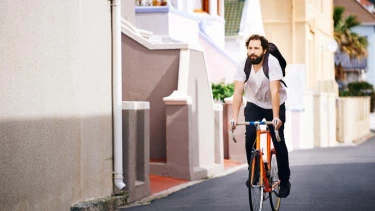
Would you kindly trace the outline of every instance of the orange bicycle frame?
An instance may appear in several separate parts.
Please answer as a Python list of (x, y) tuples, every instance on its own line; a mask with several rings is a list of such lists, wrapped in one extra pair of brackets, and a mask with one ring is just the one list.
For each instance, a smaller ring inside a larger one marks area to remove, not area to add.
[[(268, 171), (270, 171), (271, 165), (271, 139), (270, 132), (268, 128), (265, 130), (261, 130), (259, 126), (257, 126), (256, 134), (257, 132), (256, 139), (256, 150), (257, 150), (259, 154), (260, 174), (260, 176), (261, 174), (263, 179), (260, 180), (260, 185), (264, 187), (264, 191), (267, 192), (271, 192), (272, 190), (272, 188), (270, 188), (269, 182), (267, 178), (267, 173), (265, 167), (263, 163), (263, 153), (260, 149), (260, 138), (262, 134), (266, 134), (267, 137), (266, 142), (267, 157), (266, 159), (267, 163), (267, 167)], [(264, 186), (263, 184), (264, 182)]]

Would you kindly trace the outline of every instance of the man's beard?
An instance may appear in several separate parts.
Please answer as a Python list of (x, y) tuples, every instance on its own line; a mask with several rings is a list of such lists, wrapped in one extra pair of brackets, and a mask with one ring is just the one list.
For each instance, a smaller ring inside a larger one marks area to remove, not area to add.
[[(253, 54), (253, 55), (250, 56), (249, 59), (250, 57), (250, 62), (253, 64), (261, 64), (259, 63), (263, 60), (263, 56), (265, 55), (261, 54), (260, 56), (257, 56)], [(252, 58), (252, 56), (254, 56), (257, 58)]]

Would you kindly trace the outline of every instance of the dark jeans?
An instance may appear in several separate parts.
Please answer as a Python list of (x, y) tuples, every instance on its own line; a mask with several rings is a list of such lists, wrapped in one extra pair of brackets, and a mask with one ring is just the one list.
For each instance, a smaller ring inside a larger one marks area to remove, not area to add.
[[(279, 111), (279, 117), (283, 124), (278, 130), (281, 141), (279, 143), (276, 138), (273, 125), (269, 125), (270, 132), (272, 139), (274, 147), (275, 147), (278, 166), (278, 172), (280, 180), (289, 180), (290, 176), (289, 162), (288, 157), (288, 152), (284, 137), (285, 112), (285, 104), (281, 104)], [(244, 110), (245, 117), (245, 121), (261, 121), (264, 117), (268, 121), (272, 121), (273, 117), (272, 109), (265, 109), (258, 106), (252, 103), (248, 102)], [(247, 125), (246, 128), (246, 142), (245, 144), (248, 163), (250, 162), (252, 148), (256, 148), (254, 144), (256, 139), (256, 127), (253, 125)]]

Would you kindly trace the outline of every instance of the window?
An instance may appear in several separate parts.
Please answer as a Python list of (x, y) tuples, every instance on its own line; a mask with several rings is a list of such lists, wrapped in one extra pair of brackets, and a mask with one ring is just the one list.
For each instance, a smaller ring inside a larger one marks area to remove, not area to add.
[(195, 12), (209, 13), (209, 0), (194, 0), (195, 3), (194, 8), (195, 8), (194, 11)]

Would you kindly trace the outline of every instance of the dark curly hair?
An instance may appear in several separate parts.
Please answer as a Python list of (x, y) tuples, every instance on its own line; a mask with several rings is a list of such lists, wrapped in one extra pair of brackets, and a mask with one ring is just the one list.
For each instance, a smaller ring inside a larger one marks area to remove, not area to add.
[(261, 45), (263, 49), (264, 50), (268, 50), (269, 43), (267, 39), (263, 36), (256, 34), (251, 35), (247, 40), (246, 43), (246, 48), (248, 48), (248, 46), (251, 40), (259, 40), (261, 41)]

